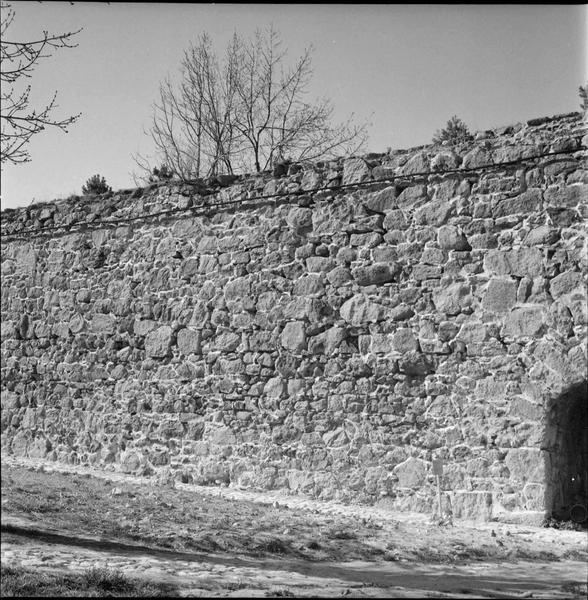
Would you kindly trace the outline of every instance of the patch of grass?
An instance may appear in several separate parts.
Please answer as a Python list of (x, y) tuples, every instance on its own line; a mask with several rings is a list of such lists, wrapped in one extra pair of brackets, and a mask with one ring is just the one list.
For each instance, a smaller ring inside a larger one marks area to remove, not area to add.
[(498, 549), (487, 547), (471, 547), (455, 549), (451, 552), (449, 552), (432, 547), (421, 547), (412, 550), (412, 560), (416, 560), (420, 562), (439, 563), (445, 563), (449, 564), (473, 561), (490, 560), (500, 559), (505, 557), (505, 552)]
[(565, 520), (559, 520), (552, 517), (547, 517), (543, 520), (542, 527), (573, 531), (584, 531), (588, 528), (588, 524), (583, 524), (577, 523), (571, 520), (563, 521)]
[(103, 568), (92, 568), (81, 574), (66, 573), (62, 574), (48, 572), (44, 573), (37, 570), (20, 567), (2, 565), (0, 571), (0, 596), (6, 597), (164, 597), (171, 594), (176, 590), (173, 586), (166, 584), (152, 584), (129, 578), (119, 571)]
[(268, 592), (267, 596), (268, 595), (272, 597), (295, 597), (294, 593), (285, 588), (283, 589), (279, 589)]
[(240, 580), (236, 582), (228, 582), (226, 585), (226, 589), (230, 591), (242, 590), (248, 587), (247, 583), (241, 580)]
[(273, 538), (262, 542), (256, 546), (255, 550), (262, 553), (279, 554), (288, 554), (290, 550), (287, 544), (286, 544), (281, 540), (277, 538)]
[(586, 552), (575, 549), (569, 549), (563, 552), (562, 558), (570, 560), (586, 560)]
[(517, 559), (530, 560), (534, 560), (550, 562), (555, 562), (561, 560), (558, 556), (551, 552), (542, 550), (537, 551), (532, 549), (518, 548), (515, 556)]
[(588, 585), (584, 583), (567, 583), (562, 586), (562, 590), (567, 593), (574, 595), (572, 596), (577, 596), (586, 597), (588, 590)]
[(333, 531), (329, 534), (332, 539), (345, 540), (352, 540), (357, 538), (356, 533), (345, 529), (340, 529)]
[(94, 588), (100, 590), (107, 592), (114, 592), (127, 593), (133, 588), (133, 584), (122, 572), (111, 570), (104, 568), (94, 567), (86, 571), (82, 576), (82, 580), (86, 587), (90, 589)]

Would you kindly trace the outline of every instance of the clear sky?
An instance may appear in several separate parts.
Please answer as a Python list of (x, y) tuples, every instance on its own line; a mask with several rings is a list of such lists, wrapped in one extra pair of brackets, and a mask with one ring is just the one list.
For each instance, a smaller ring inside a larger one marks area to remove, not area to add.
[(292, 60), (307, 46), (314, 45), (312, 97), (328, 96), (334, 101), (337, 121), (352, 114), (372, 122), (366, 151), (384, 152), (387, 147), (402, 148), (428, 143), (433, 135), (455, 113), (474, 131), (579, 109), (578, 86), (587, 82), (587, 47), (588, 11), (586, 5), (506, 5), (210, 4), (63, 2), (15, 2), (11, 2), (17, 16), (5, 38), (16, 41), (37, 39), (40, 32), (62, 33), (83, 27), (76, 48), (59, 50), (39, 64), (31, 79), (33, 104), (40, 106), (58, 89), (57, 117), (83, 112), (68, 134), (47, 130), (34, 137), (29, 147), (32, 163), (2, 166), (2, 209), (79, 194), (88, 177), (99, 172), (114, 189), (133, 187), (133, 152), (149, 153), (151, 146), (142, 131), (147, 128), (160, 81), (177, 74), (184, 49), (204, 30), (209, 33), (221, 54), (234, 30), (246, 36), (271, 23), (280, 32)]

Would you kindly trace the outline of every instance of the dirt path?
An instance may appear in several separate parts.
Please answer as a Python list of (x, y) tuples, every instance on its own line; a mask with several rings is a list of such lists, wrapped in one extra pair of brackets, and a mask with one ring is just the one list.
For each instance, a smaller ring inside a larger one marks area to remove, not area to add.
[(571, 598), (576, 587), (578, 597), (586, 571), (585, 563), (578, 561), (543, 563), (524, 561), (460, 565), (406, 564), (358, 561), (321, 564), (289, 559), (258, 560), (224, 555), (188, 553), (160, 550), (88, 537), (71, 537), (65, 532), (40, 529), (28, 520), (2, 517), (1, 559), (3, 564), (19, 564), (26, 567), (44, 570), (65, 570), (81, 572), (93, 566), (101, 566), (120, 570), (129, 576), (174, 584), (181, 588), (181, 596), (267, 596), (286, 591), (298, 597), (313, 596), (397, 597), (514, 598)]
[[(125, 575), (175, 585), (183, 596), (229, 597), (242, 596), (350, 597), (555, 598), (586, 598), (586, 533), (498, 523), (456, 523), (450, 527), (432, 526), (429, 515), (396, 513), (373, 507), (350, 506), (273, 493), (183, 485), (168, 489), (160, 487), (153, 501), (153, 481), (123, 475), (28, 461), (3, 460), (1, 564), (18, 565), (41, 570), (80, 572), (95, 566), (121, 570)], [(285, 543), (286, 552), (272, 550), (256, 556), (247, 550), (255, 547), (256, 538)], [(157, 537), (151, 536), (147, 525), (138, 528), (134, 515), (144, 516), (147, 511), (154, 520)], [(212, 536), (220, 546), (202, 546)], [(320, 542), (320, 550), (309, 550), (314, 542)]]

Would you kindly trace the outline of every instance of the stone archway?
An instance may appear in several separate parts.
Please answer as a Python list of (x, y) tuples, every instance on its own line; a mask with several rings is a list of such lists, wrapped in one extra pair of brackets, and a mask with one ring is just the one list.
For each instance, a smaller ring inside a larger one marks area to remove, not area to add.
[(569, 387), (549, 402), (543, 449), (546, 451), (546, 486), (545, 507), (548, 515), (560, 520), (574, 520), (588, 526), (588, 394), (587, 381)]

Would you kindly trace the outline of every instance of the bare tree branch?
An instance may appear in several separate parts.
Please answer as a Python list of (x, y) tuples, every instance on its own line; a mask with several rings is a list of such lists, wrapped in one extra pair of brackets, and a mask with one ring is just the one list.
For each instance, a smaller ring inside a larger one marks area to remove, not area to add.
[(57, 119), (52, 116), (53, 110), (59, 107), (56, 103), (57, 91), (53, 95), (51, 101), (39, 111), (30, 106), (31, 85), (27, 85), (23, 91), (17, 92), (15, 85), (24, 79), (29, 78), (40, 60), (51, 56), (51, 50), (63, 48), (73, 48), (78, 45), (72, 42), (72, 37), (82, 30), (56, 35), (44, 31), (41, 38), (34, 41), (14, 42), (6, 39), (6, 33), (16, 16), (9, 3), (0, 3), (0, 9), (2, 14), (0, 22), (0, 79), (3, 89), (0, 95), (1, 144), (0, 163), (9, 162), (15, 164), (29, 162), (30, 158), (26, 146), (33, 136), (43, 131), (47, 127), (55, 127), (66, 132), (69, 125), (73, 124), (80, 117), (82, 113), (61, 119)]

